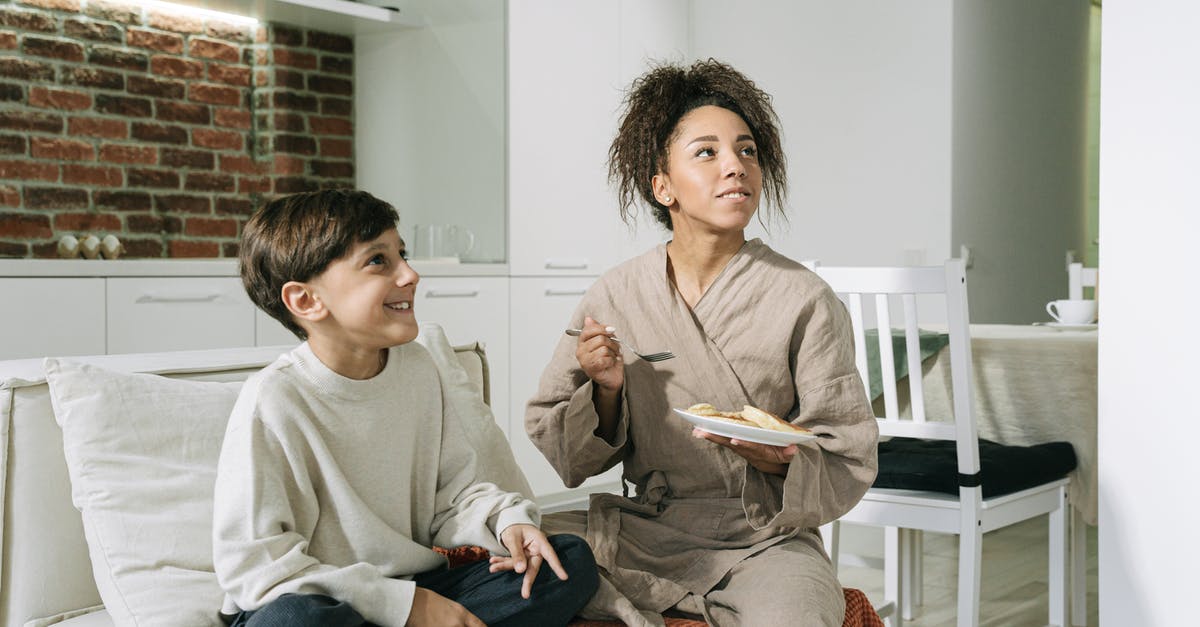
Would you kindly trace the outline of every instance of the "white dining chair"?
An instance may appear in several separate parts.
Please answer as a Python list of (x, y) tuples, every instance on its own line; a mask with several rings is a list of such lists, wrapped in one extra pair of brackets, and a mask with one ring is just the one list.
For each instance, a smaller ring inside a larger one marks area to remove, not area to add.
[(1084, 267), (1082, 263), (1076, 262), (1068, 263), (1068, 298), (1077, 300), (1084, 298), (1084, 288), (1089, 287), (1096, 288), (1098, 280), (1098, 268), (1092, 267)]
[[(918, 296), (924, 304), (930, 295), (943, 295), (945, 319), (949, 337), (953, 422), (927, 421), (921, 376), (907, 376), (910, 412), (901, 415), (895, 372), (893, 343), (889, 333), (879, 333), (879, 359), (882, 376), (884, 416), (877, 418), (881, 437), (907, 437), (954, 442), (957, 495), (931, 491), (872, 487), (858, 504), (839, 521), (885, 527), (884, 600), (876, 605), (890, 626), (899, 627), (920, 601), (920, 530), (956, 534), (959, 539), (957, 625), (979, 625), (983, 533), (1049, 513), (1049, 623), (1068, 626), (1068, 548), (1069, 518), (1067, 498), (1069, 478), (1055, 478), (1013, 493), (984, 498), (973, 393), (966, 277), (963, 260), (951, 259), (942, 267), (891, 267), (877, 268), (818, 266), (814, 269), (847, 303), (855, 337), (856, 365), (866, 384), (868, 380), (865, 310), (873, 309), (876, 329), (903, 329), (909, 373), (921, 373), (918, 325)], [(834, 564), (838, 563), (838, 521), (826, 533), (827, 546)], [(891, 318), (894, 303), (902, 314), (899, 324)]]

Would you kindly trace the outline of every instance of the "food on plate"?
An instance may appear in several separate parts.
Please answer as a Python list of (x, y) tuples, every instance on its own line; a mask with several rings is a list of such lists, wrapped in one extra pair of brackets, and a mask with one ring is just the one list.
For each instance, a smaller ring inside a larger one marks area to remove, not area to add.
[(719, 410), (709, 403), (700, 403), (689, 407), (687, 411), (695, 415), (718, 419), (747, 426), (788, 433), (798, 433), (811, 434), (810, 430), (795, 426), (766, 411), (747, 405), (739, 412), (729, 412)]

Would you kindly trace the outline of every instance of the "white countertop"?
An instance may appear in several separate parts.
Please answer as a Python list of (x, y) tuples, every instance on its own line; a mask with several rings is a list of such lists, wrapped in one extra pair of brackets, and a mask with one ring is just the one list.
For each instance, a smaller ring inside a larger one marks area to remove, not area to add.
[[(219, 276), (238, 277), (237, 259), (224, 258), (220, 259), (130, 259), (108, 260), (12, 259), (0, 259), (0, 277), (92, 277)], [(508, 272), (508, 264), (492, 263), (453, 263), (412, 260), (411, 265), (420, 275), (433, 277), (506, 276)]]

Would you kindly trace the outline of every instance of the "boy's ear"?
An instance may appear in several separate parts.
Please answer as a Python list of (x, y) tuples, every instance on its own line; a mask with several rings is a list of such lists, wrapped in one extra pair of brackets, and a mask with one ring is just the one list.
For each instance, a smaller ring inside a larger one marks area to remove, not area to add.
[(328, 311), (320, 300), (315, 295), (309, 284), (296, 281), (288, 281), (282, 288), (282, 300), (287, 308), (296, 318), (312, 322), (319, 321), (328, 315)]

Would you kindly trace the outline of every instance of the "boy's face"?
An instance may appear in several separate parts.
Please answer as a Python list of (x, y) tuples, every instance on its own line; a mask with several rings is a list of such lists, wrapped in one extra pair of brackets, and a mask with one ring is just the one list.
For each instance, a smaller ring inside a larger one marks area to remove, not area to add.
[(308, 282), (314, 298), (319, 301), (327, 313), (314, 324), (306, 324), (311, 339), (318, 335), (331, 346), (339, 346), (348, 351), (378, 350), (412, 341), (419, 334), (413, 307), (416, 286), (420, 276), (405, 261), (404, 245), (397, 230), (389, 229), (373, 240), (354, 244), (344, 256), (334, 261), (319, 275)]

